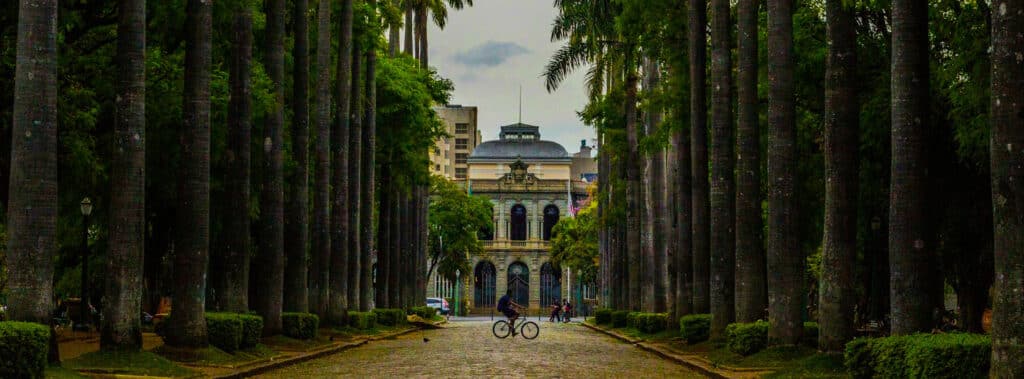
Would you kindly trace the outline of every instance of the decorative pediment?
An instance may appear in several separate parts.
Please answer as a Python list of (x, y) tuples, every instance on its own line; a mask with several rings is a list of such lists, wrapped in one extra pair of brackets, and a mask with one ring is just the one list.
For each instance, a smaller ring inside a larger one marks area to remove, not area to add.
[(516, 161), (509, 165), (511, 171), (505, 175), (499, 180), (506, 184), (520, 184), (531, 185), (537, 182), (537, 177), (533, 174), (528, 172), (529, 165), (525, 163), (518, 157)]

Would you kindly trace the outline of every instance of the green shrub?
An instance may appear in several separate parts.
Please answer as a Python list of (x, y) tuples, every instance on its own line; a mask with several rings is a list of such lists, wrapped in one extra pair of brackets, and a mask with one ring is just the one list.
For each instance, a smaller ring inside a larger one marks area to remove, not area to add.
[(695, 344), (707, 340), (709, 337), (711, 318), (711, 314), (695, 314), (681, 317), (679, 321), (680, 329), (682, 337), (690, 344)]
[(350, 326), (357, 329), (366, 330), (375, 327), (377, 322), (376, 318), (376, 314), (372, 312), (349, 312), (349, 318)]
[(614, 311), (612, 314), (612, 326), (616, 328), (627, 327), (627, 321), (630, 311)]
[(653, 313), (631, 312), (627, 314), (627, 326), (634, 328), (643, 333), (652, 334), (660, 332), (666, 329), (667, 323), (668, 315), (664, 313)]
[(282, 314), (282, 324), (283, 334), (288, 337), (304, 340), (312, 339), (316, 337), (319, 329), (319, 316), (309, 313), (286, 312)]
[(767, 346), (767, 340), (769, 323), (766, 321), (758, 321), (751, 323), (734, 323), (728, 325), (725, 332), (726, 336), (726, 344), (729, 350), (740, 355), (747, 356), (762, 350)]
[(909, 336), (893, 336), (895, 337), (879, 338), (871, 342), (871, 353), (873, 376), (885, 378), (906, 378), (905, 361), (905, 348), (911, 337)]
[(906, 348), (906, 372), (910, 378), (987, 378), (990, 364), (991, 352), (991, 341), (989, 337), (984, 335), (956, 333), (958, 334), (943, 334), (915, 336)]
[(595, 322), (600, 325), (610, 324), (612, 321), (612, 316), (613, 310), (609, 308), (601, 308), (596, 310), (595, 315)]
[(245, 313), (237, 315), (243, 324), (243, 331), (240, 346), (242, 349), (255, 347), (260, 341), (262, 335), (263, 323), (263, 319), (259, 316), (254, 314)]
[(377, 321), (380, 325), (391, 326), (400, 325), (406, 323), (406, 312), (402, 309), (386, 309), (379, 308), (371, 310), (375, 315), (376, 313)]
[(244, 324), (240, 316), (234, 313), (221, 313), (211, 312), (205, 314), (206, 325), (207, 329), (209, 344), (229, 353), (239, 350), (243, 337)]
[(47, 362), (50, 334), (49, 327), (39, 324), (23, 322), (0, 322), (0, 377), (7, 378), (42, 378)]
[(428, 306), (420, 306), (411, 308), (412, 313), (424, 319), (429, 320), (438, 313), (438, 309), (432, 308)]
[(845, 345), (844, 358), (844, 364), (853, 379), (870, 379), (873, 375), (873, 365), (871, 347), (873, 339), (869, 338), (858, 338), (849, 342)]
[(626, 318), (626, 326), (632, 328), (639, 329), (638, 326), (638, 316), (642, 313), (638, 312), (628, 312)]

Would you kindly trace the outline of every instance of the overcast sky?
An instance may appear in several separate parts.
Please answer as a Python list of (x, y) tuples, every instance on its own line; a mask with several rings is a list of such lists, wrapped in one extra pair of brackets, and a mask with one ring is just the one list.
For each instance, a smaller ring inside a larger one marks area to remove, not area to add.
[(542, 76), (544, 67), (551, 55), (562, 44), (549, 41), (551, 24), (557, 12), (551, 0), (474, 0), (474, 6), (458, 11), (450, 11), (446, 29), (440, 30), (431, 22), (429, 34), (430, 65), (437, 68), (440, 74), (454, 82), (455, 88), (451, 103), (479, 107), (478, 124), (484, 140), (496, 139), (501, 125), (518, 122), (519, 89), (522, 85), (522, 122), (539, 126), (542, 138), (560, 143), (571, 153), (577, 152), (582, 138), (593, 146), (594, 130), (581, 122), (576, 114), (587, 103), (583, 85), (584, 69), (580, 70), (568, 78), (555, 93), (547, 93)]

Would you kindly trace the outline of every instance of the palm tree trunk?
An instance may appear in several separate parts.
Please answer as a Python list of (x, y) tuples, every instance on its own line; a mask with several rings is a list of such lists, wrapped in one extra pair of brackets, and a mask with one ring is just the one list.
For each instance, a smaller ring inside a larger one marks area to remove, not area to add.
[(889, 228), (892, 334), (899, 335), (928, 331), (932, 326), (932, 313), (937, 304), (933, 304), (933, 289), (939, 283), (933, 278), (937, 273), (936, 264), (933, 258), (935, 247), (926, 245), (933, 240), (927, 237), (926, 187), (928, 182), (926, 144), (926, 129), (929, 115), (928, 8), (927, 0), (895, 0), (892, 4), (892, 148)]
[[(667, 211), (665, 207), (664, 174), (664, 167), (663, 150), (659, 148), (648, 152), (646, 158), (646, 174), (644, 178), (645, 187), (645, 254), (646, 266), (645, 276), (646, 294), (645, 309), (650, 312), (663, 312), (665, 308), (665, 281), (666, 267), (664, 237), (665, 215)], [(647, 57), (645, 64), (645, 90), (653, 93), (653, 89), (659, 85), (658, 66), (654, 61)], [(660, 110), (655, 108), (649, 110), (646, 115), (646, 136), (657, 136), (660, 120)]]
[(712, 83), (712, 158), (710, 239), (710, 307), (712, 316), (711, 331), (712, 337), (722, 336), (727, 325), (735, 320), (734, 282), (735, 264), (735, 201), (733, 144), (732, 75), (730, 42), (731, 42), (729, 0), (712, 0)]
[[(373, 215), (375, 172), (376, 132), (376, 49), (370, 48), (367, 53), (366, 59), (365, 82), (366, 104), (365, 115), (366, 120), (363, 131), (363, 153), (361, 174), (363, 178), (362, 187), (363, 205), (360, 218), (364, 225), (373, 225)], [(374, 230), (368, 226), (361, 229), (362, 235), (361, 247), (363, 252), (360, 258), (361, 268), (361, 294), (360, 311), (369, 311), (373, 306), (370, 301), (373, 292), (372, 281), (374, 242)], [(376, 9), (376, 0), (368, 0), (371, 8)], [(372, 23), (380, 22), (374, 10)]]
[(146, 18), (145, 0), (121, 0), (119, 6), (117, 63), (120, 74), (117, 81), (118, 100), (115, 104), (115, 146), (111, 166), (111, 198), (110, 249), (107, 256), (106, 285), (104, 294), (105, 304), (102, 322), (101, 345), (102, 350), (140, 350), (142, 346), (140, 311), (142, 304), (142, 273), (144, 250), (145, 214), (145, 75)]
[(353, 150), (358, 151), (358, 123), (351, 118), (352, 95), (351, 82), (358, 67), (352, 59), (355, 44), (352, 31), (353, 19), (353, 0), (343, 0), (341, 6), (338, 61), (336, 71), (336, 95), (335, 129), (332, 135), (332, 181), (335, 191), (332, 196), (330, 240), (330, 267), (327, 311), (329, 323), (340, 324), (346, 320), (347, 310), (358, 305), (358, 279), (357, 270), (353, 272), (353, 266), (358, 267), (358, 238), (352, 238), (358, 229), (358, 209), (358, 197), (353, 200), (352, 196), (358, 196), (358, 171), (353, 172), (353, 159), (357, 159), (354, 167), (358, 170), (358, 155), (353, 156)]
[[(386, 206), (390, 207), (389, 218), (386, 220), (382, 219), (382, 222), (388, 222), (391, 226), (391, 238), (380, 242), (389, 244), (387, 251), (389, 257), (387, 269), (389, 271), (388, 280), (388, 304), (390, 308), (397, 308), (401, 306), (401, 290), (402, 274), (400, 268), (402, 265), (401, 251), (404, 246), (405, 231), (402, 223), (406, 209), (405, 202), (406, 198), (404, 192), (397, 188), (394, 175), (394, 171), (390, 172), (392, 185), (391, 201)], [(391, 159), (393, 163), (395, 159), (393, 155)], [(393, 170), (395, 166), (391, 166)]]
[(262, 279), (255, 287), (254, 309), (264, 319), (264, 336), (278, 335), (281, 330), (281, 318), (284, 274), (283, 237), (283, 147), (282, 129), (284, 122), (284, 98), (283, 94), (284, 64), (284, 34), (285, 21), (284, 0), (268, 0), (265, 56), (267, 72), (271, 81), (274, 104), (266, 117), (264, 132), (263, 182), (261, 190), (260, 239), (256, 265), (257, 277)]
[(676, 274), (675, 285), (676, 296), (673, 321), (681, 316), (693, 313), (694, 308), (693, 287), (693, 237), (692, 220), (693, 216), (690, 135), (688, 130), (680, 130), (673, 134), (673, 150), (672, 159), (676, 160), (676, 171), (674, 179), (675, 190), (673, 192), (675, 202), (673, 207), (676, 227), (673, 235), (675, 239), (675, 263), (674, 270)]
[(753, 322), (764, 318), (767, 305), (765, 259), (763, 246), (762, 199), (760, 177), (760, 132), (758, 122), (758, 98), (757, 94), (758, 76), (758, 2), (753, 0), (741, 0), (738, 4), (738, 50), (737, 85), (738, 89), (737, 160), (736, 215), (735, 288), (736, 322)]
[(425, 68), (428, 67), (428, 13), (425, 2), (417, 8), (416, 15), (417, 31), (418, 29), (417, 38), (417, 45), (419, 53), (417, 57), (420, 62), (421, 66)]
[(175, 308), (168, 321), (165, 341), (169, 346), (196, 348), (208, 346), (205, 316), (206, 270), (209, 258), (209, 247), (210, 135), (210, 84), (212, 29), (212, 3), (201, 0), (189, 0), (186, 9), (186, 47), (183, 113), (184, 123), (181, 133), (181, 148), (177, 218), (174, 258), (174, 292), (172, 300)]
[(403, 52), (411, 56), (415, 56), (414, 49), (414, 40), (413, 42), (414, 30), (413, 7), (407, 4), (404, 9), (404, 45)]
[[(400, 46), (401, 26), (396, 24), (397, 25), (390, 25), (388, 29), (389, 35), (388, 34), (389, 53), (389, 57), (395, 57), (399, 54)], [(397, 8), (401, 8), (400, 4), (401, 0), (391, 0), (392, 5)]]
[(624, 114), (627, 138), (626, 181), (626, 203), (625, 252), (628, 262), (628, 280), (630, 291), (629, 297), (631, 310), (640, 311), (642, 306), (642, 268), (643, 260), (642, 239), (643, 215), (641, 207), (643, 203), (643, 195), (640, 176), (643, 171), (639, 150), (640, 131), (637, 124), (637, 114), (636, 105), (638, 79), (633, 57), (626, 57), (625, 62), (626, 75), (625, 84)]
[(394, 208), (389, 205), (394, 201), (391, 186), (389, 165), (383, 163), (380, 172), (381, 176), (380, 185), (380, 208), (377, 228), (378, 232), (377, 271), (375, 291), (376, 308), (390, 308), (390, 279), (391, 273), (390, 266), (391, 257), (392, 225), (390, 221)]
[[(345, 294), (347, 258), (338, 274), (340, 291), (332, 291), (331, 285), (332, 249), (331, 232), (333, 224), (331, 218), (331, 202), (332, 144), (332, 116), (331, 71), (331, 1), (319, 2), (317, 15), (318, 19), (316, 58), (317, 75), (316, 88), (316, 131), (315, 156), (316, 162), (313, 210), (314, 216), (312, 232), (311, 266), (309, 270), (310, 280), (310, 312), (316, 314), (326, 322), (332, 320), (329, 310), (333, 299), (329, 294), (334, 293), (343, 310), (347, 306)], [(346, 146), (342, 144), (336, 148), (341, 150), (339, 165), (347, 176), (347, 163)], [(338, 228), (348, 227), (347, 217), (340, 217)], [(337, 134), (347, 136), (347, 130), (338, 130)], [(348, 258), (344, 249), (340, 257)], [(343, 209), (339, 214), (346, 215)], [(339, 116), (339, 121), (345, 118)]]
[(309, 231), (309, 201), (308, 197), (309, 187), (309, 97), (308, 0), (294, 0), (294, 44), (293, 55), (294, 75), (293, 86), (292, 155), (297, 166), (290, 181), (290, 192), (288, 210), (285, 227), (286, 245), (288, 249), (285, 272), (284, 310), (295, 312), (307, 312), (309, 308), (307, 286)]
[(350, 228), (348, 233), (349, 245), (349, 264), (348, 268), (349, 282), (349, 309), (356, 310), (361, 309), (363, 301), (362, 282), (362, 249), (363, 243), (361, 231), (365, 227), (373, 227), (370, 221), (363, 218), (363, 210), (372, 204), (363, 203), (366, 199), (362, 191), (363, 183), (366, 179), (363, 175), (363, 109), (362, 84), (361, 68), (363, 60), (362, 48), (358, 38), (352, 37), (352, 62), (350, 83), (349, 142), (349, 196)]
[(856, 92), (856, 33), (853, 12), (842, 0), (829, 0), (826, 4), (829, 49), (826, 73), (824, 142), (825, 147), (826, 181), (824, 234), (821, 267), (821, 282), (819, 286), (819, 348), (824, 352), (842, 352), (846, 342), (852, 339), (855, 326), (853, 317), (856, 298), (855, 286), (849, 285), (854, 282), (857, 256), (857, 221), (859, 125), (859, 109)]
[(769, 129), (768, 176), (771, 180), (769, 184), (768, 252), (767, 257), (769, 300), (769, 345), (797, 345), (802, 335), (803, 292), (802, 287), (804, 261), (798, 241), (797, 209), (795, 184), (796, 158), (796, 132), (795, 127), (793, 38), (792, 19), (792, 0), (768, 0), (768, 17), (769, 21), (768, 42), (769, 107), (768, 115)]
[(695, 313), (708, 313), (710, 309), (710, 282), (709, 273), (710, 269), (709, 244), (710, 235), (709, 228), (709, 197), (707, 143), (707, 118), (706, 39), (707, 9), (706, 0), (689, 0), (688, 25), (689, 54), (691, 86), (690, 90), (692, 174), (693, 175), (692, 188), (693, 233), (692, 237), (693, 255), (693, 304)]
[(993, 297), (991, 377), (1011, 377), (1024, 373), (1024, 362), (1020, 358), (1024, 352), (1024, 298), (1020, 291), (1020, 283), (1024, 282), (1024, 195), (1024, 156), (1020, 152), (1024, 144), (1024, 130), (1020, 121), (1024, 112), (1024, 73), (1020, 69), (1020, 55), (1024, 47), (1024, 4), (1019, 1), (1000, 0), (992, 3), (992, 8), (999, 11), (992, 13), (992, 47), (991, 152), (993, 211), (995, 227), (994, 251), (996, 278)]

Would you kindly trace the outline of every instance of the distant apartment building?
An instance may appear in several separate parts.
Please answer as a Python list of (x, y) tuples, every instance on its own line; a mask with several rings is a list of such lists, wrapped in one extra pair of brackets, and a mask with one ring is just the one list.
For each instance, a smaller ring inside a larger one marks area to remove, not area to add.
[(477, 124), (478, 110), (476, 106), (465, 106), (451, 104), (433, 108), (444, 123), (448, 136), (440, 138), (435, 142), (435, 147), (430, 153), (431, 166), (430, 170), (432, 174), (440, 175), (452, 180), (462, 181), (467, 179), (468, 173), (468, 165), (467, 160), (470, 154), (480, 142), (480, 135)]

